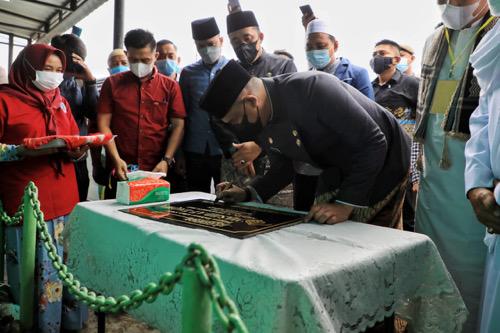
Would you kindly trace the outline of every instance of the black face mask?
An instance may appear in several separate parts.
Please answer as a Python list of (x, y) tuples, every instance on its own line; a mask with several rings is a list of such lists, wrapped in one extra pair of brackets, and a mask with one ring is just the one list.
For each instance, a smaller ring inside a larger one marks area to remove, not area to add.
[(238, 58), (242, 63), (246, 65), (250, 65), (254, 61), (257, 56), (258, 52), (257, 47), (257, 41), (253, 43), (244, 43), (239, 45), (235, 50), (235, 52)]
[(370, 65), (372, 69), (376, 74), (380, 74), (384, 72), (385, 70), (389, 69), (392, 64), (393, 58), (391, 57), (386, 57), (378, 55), (375, 55), (370, 61)]
[(244, 101), (244, 113), (241, 124), (233, 124), (229, 125), (232, 131), (238, 138), (242, 142), (255, 141), (258, 135), (259, 135), (263, 128), (261, 121), (260, 116), (259, 110), (257, 109), (258, 116), (255, 123), (250, 123), (246, 114), (245, 103)]

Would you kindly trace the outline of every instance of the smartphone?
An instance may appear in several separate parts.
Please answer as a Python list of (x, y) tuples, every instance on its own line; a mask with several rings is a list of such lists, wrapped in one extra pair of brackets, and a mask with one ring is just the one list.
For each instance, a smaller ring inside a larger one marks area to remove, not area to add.
[(304, 5), (299, 7), (301, 11), (304, 16), (314, 16), (314, 14), (310, 5)]
[(71, 33), (79, 37), (80, 37), (82, 32), (82, 28), (75, 26), (72, 27), (72, 31)]
[(239, 0), (228, 0), (228, 10), (230, 13), (238, 11), (241, 11), (241, 6), (239, 2)]

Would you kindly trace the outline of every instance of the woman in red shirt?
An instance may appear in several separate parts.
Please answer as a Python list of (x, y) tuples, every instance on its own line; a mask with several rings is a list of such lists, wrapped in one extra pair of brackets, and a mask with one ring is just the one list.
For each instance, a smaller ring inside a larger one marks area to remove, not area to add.
[[(0, 142), (10, 147), (22, 144), (23, 139), (53, 135), (77, 135), (79, 132), (68, 103), (60, 94), (58, 86), (61, 82), (65, 65), (65, 58), (63, 52), (48, 45), (36, 44), (25, 48), (16, 59), (9, 72), (9, 85), (0, 85)], [(39, 156), (11, 156), (11, 161), (0, 163), (0, 200), (9, 215), (13, 215), (22, 200), (24, 189), (29, 181), (34, 181), (39, 190), (39, 198), (47, 225), (60, 256), (64, 256), (61, 234), (68, 216), (78, 201), (78, 194), (74, 168), (71, 158), (78, 157), (82, 152), (70, 152), (52, 151), (51, 154)], [(37, 254), (36, 252), (37, 310), (35, 317), (38, 321), (38, 332), (60, 332), (61, 321), (64, 329), (76, 330), (82, 328), (82, 324), (86, 318), (86, 310), (76, 302), (62, 302), (63, 286), (56, 273), (41, 242), (37, 241)], [(22, 226), (7, 227), (6, 236), (7, 269), (9, 282), (12, 287), (14, 298), (19, 301), (19, 278), (20, 270), (19, 257), (22, 241)], [(62, 318), (63, 312), (66, 317), (71, 319)]]

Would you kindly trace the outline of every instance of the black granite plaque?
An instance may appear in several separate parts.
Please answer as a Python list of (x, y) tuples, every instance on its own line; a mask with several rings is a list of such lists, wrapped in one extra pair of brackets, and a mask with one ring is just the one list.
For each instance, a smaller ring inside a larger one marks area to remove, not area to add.
[(241, 239), (251, 237), (263, 233), (299, 223), (303, 221), (304, 215), (299, 213), (292, 213), (263, 208), (240, 205), (228, 205), (207, 200), (194, 200), (167, 204), (160, 204), (126, 209), (121, 211), (131, 214), (163, 223), (169, 223), (181, 226), (195, 228), (199, 228), (223, 234), (232, 237)]

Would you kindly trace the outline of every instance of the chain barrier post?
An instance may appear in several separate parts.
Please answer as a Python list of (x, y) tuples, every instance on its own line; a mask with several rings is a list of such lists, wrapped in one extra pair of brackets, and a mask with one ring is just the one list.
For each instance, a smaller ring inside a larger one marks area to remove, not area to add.
[(4, 226), (17, 226), (24, 218), (23, 233), (23, 241), (20, 260), (21, 264), (21, 289), (20, 312), (21, 330), (26, 331), (31, 330), (33, 326), (34, 306), (35, 260), (37, 235), (40, 242), (47, 251), (52, 264), (63, 284), (76, 299), (83, 302), (100, 315), (101, 322), (107, 312), (114, 313), (136, 309), (141, 306), (144, 302), (153, 303), (160, 294), (170, 295), (178, 283), (182, 282), (183, 286), (182, 307), (182, 333), (212, 333), (212, 314), (214, 310), (218, 319), (228, 332), (248, 333), (248, 329), (242, 321), (235, 303), (229, 297), (222, 281), (217, 263), (211, 255), (199, 244), (191, 244), (188, 248), (188, 253), (176, 267), (173, 273), (167, 272), (162, 275), (157, 283), (151, 282), (142, 289), (138, 289), (115, 298), (99, 295), (83, 286), (73, 275), (57, 253), (40, 208), (37, 189), (33, 182), (30, 182), (25, 190), (22, 204), (12, 217), (8, 216), (0, 203), (0, 228)]
[(34, 212), (34, 206), (38, 199), (36, 187), (30, 185), (24, 195), (23, 221), (22, 234), (23, 238), (20, 261), (21, 265), (20, 286), (20, 322), (22, 330), (31, 330), (33, 326), (34, 300), (35, 263), (36, 247), (36, 222)]
[(98, 333), (105, 333), (106, 331), (106, 315), (104, 312), (100, 312), (96, 311), (95, 314), (97, 318), (97, 325)]
[(186, 266), (183, 270), (182, 283), (182, 333), (211, 333), (212, 323), (212, 304), (208, 290), (202, 283), (195, 269), (196, 268)]

